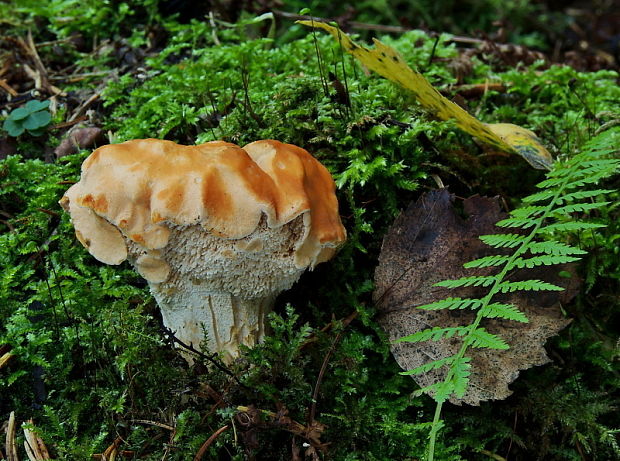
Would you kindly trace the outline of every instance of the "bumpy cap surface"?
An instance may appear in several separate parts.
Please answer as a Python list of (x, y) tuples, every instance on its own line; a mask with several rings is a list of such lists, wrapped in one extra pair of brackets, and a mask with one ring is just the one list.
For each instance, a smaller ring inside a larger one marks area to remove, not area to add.
[[(261, 226), (276, 230), (299, 217), (304, 225), (289, 249), (297, 268), (311, 267), (330, 258), (338, 246), (346, 240), (346, 234), (339, 217), (334, 183), (327, 169), (302, 148), (270, 140), (254, 142), (242, 149), (233, 144), (217, 141), (195, 146), (183, 146), (169, 141), (146, 139), (104, 146), (94, 151), (83, 163), (81, 179), (67, 191), (60, 203), (71, 215), (78, 239), (96, 259), (108, 264), (119, 264), (129, 256), (140, 273), (151, 283), (161, 283), (168, 278), (170, 271), (165, 255), (172, 235), (184, 228), (197, 227), (213, 236), (226, 240), (246, 239)], [(192, 241), (186, 238), (186, 244), (191, 245)]]

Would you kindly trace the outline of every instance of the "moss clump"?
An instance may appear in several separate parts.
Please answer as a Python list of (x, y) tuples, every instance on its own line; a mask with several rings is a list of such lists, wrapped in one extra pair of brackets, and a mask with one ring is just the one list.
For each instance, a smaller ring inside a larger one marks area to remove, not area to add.
[[(405, 91), (359, 68), (326, 36), (316, 34), (278, 45), (269, 39), (249, 40), (236, 28), (217, 31), (218, 46), (208, 22), (185, 25), (169, 21), (167, 46), (146, 60), (142, 69), (129, 70), (106, 88), (99, 116), (117, 140), (155, 136), (186, 143), (223, 139), (242, 144), (258, 139), (273, 138), (305, 147), (327, 165), (337, 181), (342, 215), (351, 240), (332, 263), (321, 265), (280, 298), (273, 319), (273, 335), (231, 370), (236, 379), (201, 362), (189, 370), (160, 330), (158, 311), (142, 280), (127, 266), (101, 266), (75, 241), (69, 221), (56, 204), (70, 181), (77, 179), (84, 152), (49, 164), (36, 159), (40, 153), (23, 142), (20, 149), (30, 158), (12, 157), (0, 162), (0, 344), (10, 345), (15, 360), (0, 372), (0, 418), (15, 410), (20, 418), (33, 417), (43, 437), (59, 459), (85, 459), (104, 451), (118, 435), (140, 459), (189, 459), (218, 428), (230, 425), (210, 446), (205, 458), (289, 459), (293, 444), (302, 451), (304, 438), (274, 424), (241, 425), (235, 414), (239, 405), (280, 412), (305, 425), (313, 406), (315, 418), (326, 426), (320, 437), (332, 459), (349, 460), (415, 459), (422, 456), (432, 409), (430, 399), (409, 397), (414, 383), (400, 374), (374, 318), (371, 296), (373, 273), (385, 229), (422, 187), (434, 187), (433, 174), (458, 193), (502, 194), (508, 201), (517, 202), (540, 175), (519, 158), (486, 151), (449, 124), (424, 115)], [(617, 206), (601, 211), (601, 219), (611, 224), (608, 231), (586, 236), (596, 249), (584, 269), (590, 292), (581, 303), (567, 308), (577, 319), (551, 348), (564, 364), (520, 378), (513, 399), (476, 408), (449, 410), (438, 456), (447, 460), (480, 458), (481, 450), (528, 459), (537, 455), (536, 435), (547, 429), (547, 459), (570, 459), (586, 449), (603, 459), (613, 456), (613, 429), (620, 422), (605, 409), (618, 382), (612, 366), (613, 321), (600, 321), (592, 312), (614, 319), (613, 295), (617, 292)], [(614, 72), (580, 73), (566, 67), (499, 72), (476, 60), (466, 83), (498, 81), (509, 87), (506, 93), (489, 92), (468, 104), (484, 121), (516, 123), (536, 131), (557, 154), (573, 155), (601, 122), (614, 117), (598, 112), (620, 113), (620, 96)], [(455, 80), (447, 64), (458, 52), (441, 37), (431, 61), (434, 40), (420, 31), (383, 41), (397, 48), (411, 64), (417, 64), (441, 90), (451, 95)], [(140, 31), (129, 41), (146, 49), (146, 40)], [(588, 413), (582, 425), (573, 418), (578, 407)], [(539, 391), (556, 387), (566, 398)], [(592, 371), (576, 379), (571, 378), (583, 367)], [(529, 424), (513, 426), (515, 415)], [(102, 60), (97, 66), (112, 66), (112, 60)], [(323, 65), (318, 66), (317, 46)]]

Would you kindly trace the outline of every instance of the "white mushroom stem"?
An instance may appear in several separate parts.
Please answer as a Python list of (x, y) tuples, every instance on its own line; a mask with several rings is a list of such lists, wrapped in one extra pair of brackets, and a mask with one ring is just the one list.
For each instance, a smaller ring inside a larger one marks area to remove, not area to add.
[(266, 327), (266, 317), (273, 307), (275, 297), (245, 299), (226, 293), (205, 293), (193, 292), (189, 299), (183, 295), (185, 303), (181, 304), (169, 296), (161, 297), (156, 289), (152, 286), (152, 291), (161, 309), (164, 325), (175, 333), (176, 337), (182, 342), (199, 350), (201, 344), (205, 345), (204, 350), (215, 351), (219, 352), (224, 362), (229, 363), (235, 358), (239, 356), (239, 346), (243, 345), (251, 348), (263, 340)]
[[(267, 314), (271, 311), (277, 294), (293, 286), (305, 268), (297, 267), (291, 255), (296, 241), (303, 232), (303, 215), (288, 223), (275, 229), (269, 229), (263, 219), (254, 232), (241, 239), (225, 239), (215, 236), (198, 226), (170, 226), (170, 245), (163, 250), (146, 251), (138, 245), (128, 242), (130, 260), (140, 274), (148, 280), (151, 291), (161, 309), (164, 325), (171, 330), (180, 341), (197, 349), (220, 353), (223, 360), (228, 363), (240, 355), (239, 345), (252, 347), (262, 341), (265, 335)], [(192, 360), (188, 353), (185, 359)]]

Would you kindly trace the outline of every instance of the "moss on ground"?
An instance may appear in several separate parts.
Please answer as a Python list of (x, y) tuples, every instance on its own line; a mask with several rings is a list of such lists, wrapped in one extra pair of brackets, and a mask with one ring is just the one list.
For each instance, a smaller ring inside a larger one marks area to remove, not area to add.
[[(25, 135), (18, 139), (20, 154), (0, 161), (0, 344), (11, 346), (12, 362), (0, 371), (0, 418), (4, 421), (13, 410), (22, 421), (30, 417), (57, 459), (89, 459), (121, 437), (123, 450), (133, 451), (135, 459), (188, 460), (219, 427), (235, 425), (214, 440), (204, 459), (290, 459), (292, 445), (301, 449), (304, 440), (276, 424), (259, 425), (246, 432), (234, 416), (237, 405), (250, 406), (274, 412), (286, 409), (290, 418), (305, 424), (312, 406), (325, 429), (320, 440), (328, 444), (325, 459), (350, 460), (421, 459), (434, 406), (428, 397), (411, 397), (415, 383), (401, 374), (373, 317), (372, 280), (384, 231), (403, 208), (438, 177), (457, 194), (498, 194), (515, 205), (541, 176), (520, 159), (485, 150), (449, 123), (436, 121), (420, 110), (407, 92), (360, 68), (324, 35), (310, 33), (287, 43), (248, 37), (249, 27), (219, 29), (215, 36), (208, 22), (184, 24), (168, 19), (163, 23), (169, 36), (164, 48), (148, 53), (146, 60), (107, 81), (97, 116), (116, 141), (153, 136), (188, 143), (222, 139), (242, 144), (258, 139), (277, 139), (305, 147), (328, 167), (336, 179), (343, 221), (351, 238), (335, 259), (304, 275), (297, 285), (278, 299), (271, 337), (231, 369), (237, 380), (200, 362), (189, 369), (161, 331), (158, 310), (143, 281), (126, 263), (116, 268), (99, 264), (76, 242), (68, 217), (56, 204), (70, 181), (75, 181), (87, 151), (44, 163), (40, 149), (58, 144), (53, 135), (36, 141)], [(618, 215), (617, 200), (600, 214), (609, 227), (595, 234), (578, 236), (593, 249), (581, 271), (588, 284), (579, 300), (565, 310), (576, 321), (549, 346), (554, 364), (525, 373), (513, 386), (515, 394), (505, 402), (487, 403), (478, 408), (449, 408), (437, 456), (439, 460), (488, 459), (488, 453), (510, 454), (511, 459), (612, 459), (618, 452), (615, 429), (620, 423), (612, 411), (617, 402), (617, 334), (619, 265), (617, 253)], [(535, 131), (555, 155), (573, 155), (601, 124), (620, 116), (619, 76), (611, 71), (582, 73), (565, 66), (519, 68), (501, 71), (475, 58), (462, 84), (497, 82), (508, 88), (505, 92), (490, 91), (463, 103), (483, 121), (515, 123)], [(438, 43), (421, 31), (382, 39), (399, 50), (409, 63), (423, 69), (433, 84), (452, 97), (459, 91), (450, 65), (460, 54), (442, 35)], [(79, 59), (90, 70), (113, 70), (117, 62), (109, 54), (94, 58), (83, 53)], [(140, 27), (126, 42), (136, 49), (148, 49)], [(314, 403), (312, 397), (323, 364), (326, 370)], [(48, 33), (67, 36), (72, 30), (50, 28)], [(357, 315), (349, 325), (338, 320)], [(115, 34), (125, 27), (111, 22)]]

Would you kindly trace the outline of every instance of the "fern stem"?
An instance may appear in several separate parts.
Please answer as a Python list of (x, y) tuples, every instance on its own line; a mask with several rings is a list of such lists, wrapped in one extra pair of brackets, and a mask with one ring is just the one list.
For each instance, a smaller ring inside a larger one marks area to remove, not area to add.
[(439, 401), (436, 405), (434, 416), (429, 437), (429, 441), (427, 461), (434, 461), (434, 454), (436, 438), (437, 433), (440, 428), (440, 420), (443, 403), (443, 401)]

